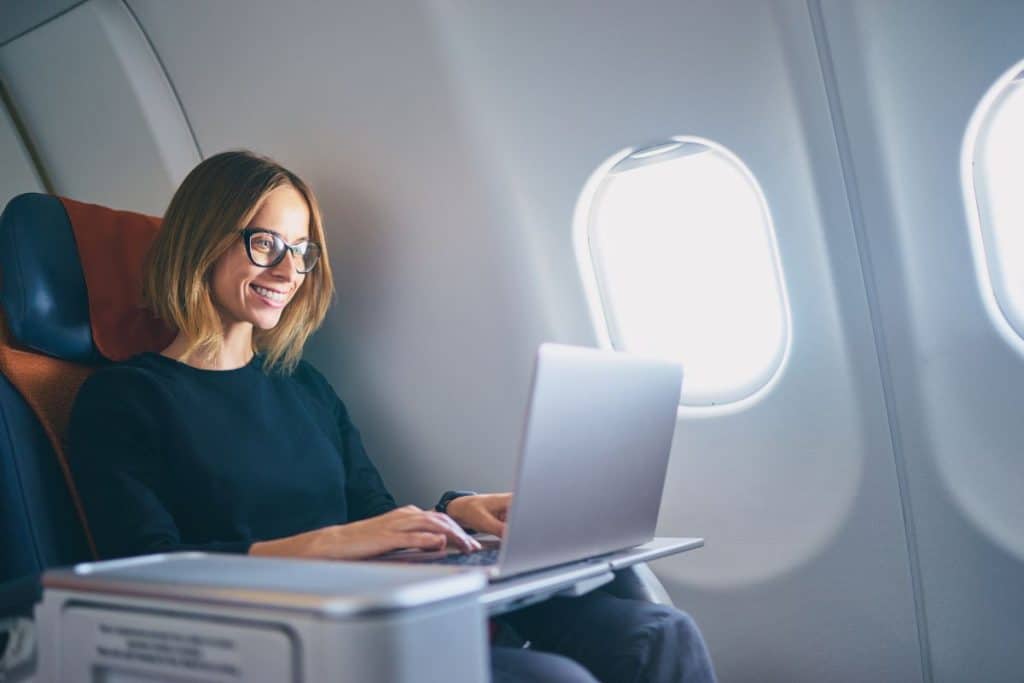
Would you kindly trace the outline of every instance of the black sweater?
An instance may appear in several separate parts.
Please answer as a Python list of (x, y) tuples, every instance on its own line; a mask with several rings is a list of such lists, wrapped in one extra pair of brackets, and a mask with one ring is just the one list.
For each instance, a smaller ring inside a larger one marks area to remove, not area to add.
[(84, 383), (73, 408), (68, 434), (69, 461), (101, 558), (180, 550), (196, 550), (245, 553), (254, 541), (275, 539), (318, 528), (379, 515), (397, 507), (366, 453), (342, 402), (324, 378), (310, 365), (302, 361), (292, 375), (264, 373), (259, 356), (243, 368), (225, 371), (201, 370), (151, 352), (96, 372)]

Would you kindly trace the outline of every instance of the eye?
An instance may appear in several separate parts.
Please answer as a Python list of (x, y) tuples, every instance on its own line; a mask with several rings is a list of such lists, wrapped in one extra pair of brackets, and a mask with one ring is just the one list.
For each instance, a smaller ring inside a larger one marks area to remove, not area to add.
[(264, 234), (253, 235), (250, 241), (251, 248), (260, 252), (269, 253), (275, 251), (275, 241), (272, 236)]

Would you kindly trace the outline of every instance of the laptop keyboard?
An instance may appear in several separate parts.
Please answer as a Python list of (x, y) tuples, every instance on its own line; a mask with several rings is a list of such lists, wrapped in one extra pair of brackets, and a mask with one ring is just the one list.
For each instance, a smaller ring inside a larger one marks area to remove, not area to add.
[(436, 564), (466, 566), (486, 566), (496, 564), (499, 556), (500, 548), (490, 548), (469, 554), (453, 554), (430, 562)]

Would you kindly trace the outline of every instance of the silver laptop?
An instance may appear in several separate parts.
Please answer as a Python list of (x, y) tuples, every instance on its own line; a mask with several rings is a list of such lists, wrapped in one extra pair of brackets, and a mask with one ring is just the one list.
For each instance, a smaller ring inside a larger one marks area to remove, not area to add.
[(546, 343), (538, 347), (513, 499), (507, 518), (505, 539), (480, 553), (462, 555), (454, 551), (434, 553), (406, 551), (384, 555), (377, 560), (429, 562), (475, 566), (485, 570), (492, 580), (500, 580), (530, 572), (610, 554), (649, 542), (654, 536), (677, 415), (683, 368), (672, 362), (622, 353)]

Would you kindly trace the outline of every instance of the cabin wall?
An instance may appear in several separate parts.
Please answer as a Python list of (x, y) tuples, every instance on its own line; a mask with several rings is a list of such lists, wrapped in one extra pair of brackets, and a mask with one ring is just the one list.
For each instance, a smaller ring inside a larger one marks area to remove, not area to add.
[(983, 96), (999, 77), (1024, 59), (1024, 5), (1018, 2), (962, 3), (824, 2), (822, 16), (829, 39), (850, 144), (849, 173), (862, 208), (862, 235), (874, 288), (873, 302), (883, 342), (890, 412), (908, 520), (909, 544), (918, 565), (918, 594), (933, 681), (1018, 681), (1024, 668), (1024, 524), (1024, 467), (1019, 399), (1024, 382), (1024, 344), (986, 304), (992, 288), (979, 277), (971, 237), (961, 177), (961, 155), (968, 124)]
[(139, 0), (89, 0), (0, 46), (0, 75), (28, 139), (17, 143), (0, 119), (0, 154), (27, 169), (31, 147), (41, 168), (0, 179), (5, 197), (38, 188), (25, 173), (49, 177), (54, 191), (84, 200), (161, 214), (176, 185), (200, 157), (242, 146), (274, 157), (311, 182), (323, 206), (338, 301), (307, 351), (348, 405), (372, 455), (398, 499), (428, 506), (444, 488), (511, 488), (533, 356), (539, 342), (597, 343), (572, 247), (572, 219), (583, 184), (598, 165), (623, 148), (690, 133), (721, 143), (746, 163), (764, 190), (774, 224), (793, 326), (788, 357), (772, 389), (740, 409), (680, 413), (658, 533), (706, 536), (706, 548), (652, 564), (678, 606), (691, 612), (704, 630), (723, 681), (1009, 680), (1024, 667), (1021, 619), (1021, 504), (983, 461), (1019, 473), (1011, 396), (1021, 357), (992, 328), (978, 297), (959, 181), (960, 142), (974, 106), (994, 79), (1020, 58), (1024, 5), (975, 3), (739, 1), (612, 3), (278, 3), (260, 0), (192, 4)]
[[(692, 611), (704, 628), (724, 680), (853, 680), (863, 677), (866, 656), (879, 679), (912, 680), (920, 678), (909, 571), (892, 456), (859, 263), (844, 256), (856, 251), (809, 18), (804, 5), (666, 3), (647, 13), (627, 6), (590, 13), (519, 5), (501, 11), (446, 7), (439, 21), (474, 119), (504, 170), (502, 180), (516, 200), (520, 228), (536, 246), (536, 269), (524, 273), (522, 286), (541, 289), (547, 330), (565, 340), (591, 344), (590, 323), (572, 314), (584, 310), (570, 237), (572, 210), (583, 181), (604, 158), (627, 145), (654, 142), (674, 134), (696, 134), (720, 142), (740, 156), (762, 184), (773, 216), (792, 310), (792, 348), (782, 375), (771, 393), (740, 412), (703, 417), (687, 414), (679, 421), (659, 531), (664, 534), (700, 533), (709, 539), (703, 551), (655, 563), (655, 569), (678, 604)], [(851, 636), (850, 620), (866, 626)]]
[(201, 158), (170, 84), (145, 36), (129, 9), (118, 0), (100, 0), (77, 5), (49, 22), (0, 46), (0, 69), (16, 116), (21, 120), (42, 169), (57, 192), (76, 199), (150, 213), (161, 213), (176, 185)]
[(32, 160), (31, 155), (23, 140), (15, 122), (5, 107), (0, 110), (0, 161), (0, 191), (4, 192), (4, 201), (21, 192), (45, 192), (44, 184)]

